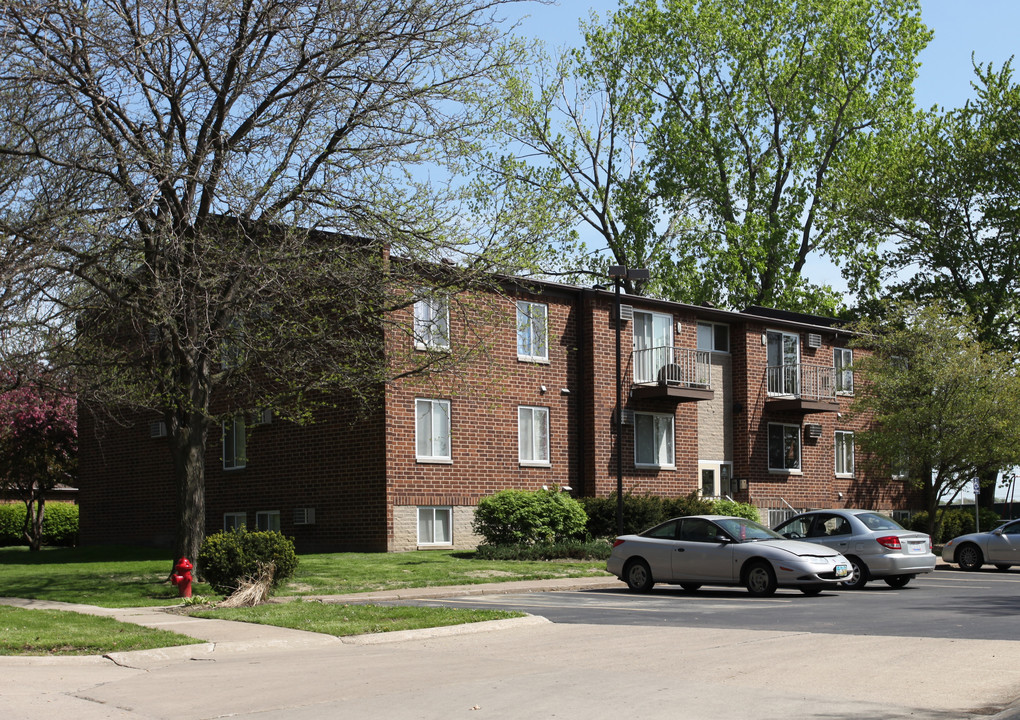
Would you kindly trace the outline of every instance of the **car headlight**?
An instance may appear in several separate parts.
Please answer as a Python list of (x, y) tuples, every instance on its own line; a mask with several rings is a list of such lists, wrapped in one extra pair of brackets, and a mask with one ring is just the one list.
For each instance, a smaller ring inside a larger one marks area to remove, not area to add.
[(828, 565), (833, 559), (829, 557), (809, 556), (807, 558), (808, 562), (812, 564), (823, 565)]

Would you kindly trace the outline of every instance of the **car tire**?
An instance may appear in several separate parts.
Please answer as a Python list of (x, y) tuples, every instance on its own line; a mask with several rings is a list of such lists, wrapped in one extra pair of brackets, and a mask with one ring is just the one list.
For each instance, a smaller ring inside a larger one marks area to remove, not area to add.
[(893, 588), (901, 588), (906, 586), (913, 577), (910, 575), (895, 575), (884, 578), (884, 582), (889, 586)]
[(851, 590), (858, 590), (863, 588), (867, 583), (870, 578), (870, 574), (866, 564), (858, 558), (854, 556), (848, 556), (847, 558), (851, 566), (851, 579), (842, 582), (841, 585), (844, 589)]
[(956, 552), (956, 560), (962, 570), (969, 571), (975, 571), (979, 570), (983, 563), (983, 557), (980, 548), (971, 543), (966, 543), (958, 548)]
[(1007, 564), (996, 564), (995, 567), (998, 571), (1004, 572), (1008, 571), (1011, 567), (1011, 565)]
[(648, 563), (639, 557), (628, 561), (624, 569), (624, 579), (627, 584), (629, 589), (634, 592), (647, 593), (652, 589), (654, 582)]
[(799, 588), (802, 593), (807, 596), (815, 596), (821, 593), (824, 588), (824, 585), (809, 585), (807, 586), (802, 586)]
[(761, 561), (756, 561), (749, 566), (745, 575), (745, 587), (751, 595), (758, 597), (766, 597), (774, 594), (778, 586), (775, 574), (771, 567), (767, 562)]
[(695, 592), (700, 589), (702, 585), (699, 583), (693, 583), (687, 582), (685, 583), (680, 583), (680, 587), (686, 592)]

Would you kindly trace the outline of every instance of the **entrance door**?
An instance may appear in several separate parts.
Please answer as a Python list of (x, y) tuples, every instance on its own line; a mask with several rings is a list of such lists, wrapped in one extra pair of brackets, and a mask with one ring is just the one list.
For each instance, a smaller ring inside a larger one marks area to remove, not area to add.
[(732, 477), (732, 463), (727, 461), (699, 461), (699, 466), (701, 478), (701, 497), (728, 497), (732, 498), (736, 490)]
[(767, 331), (768, 393), (776, 395), (799, 395), (799, 335), (777, 331)]
[(672, 361), (673, 345), (672, 316), (663, 314), (634, 311), (633, 318), (634, 382), (639, 383), (656, 382), (659, 370)]

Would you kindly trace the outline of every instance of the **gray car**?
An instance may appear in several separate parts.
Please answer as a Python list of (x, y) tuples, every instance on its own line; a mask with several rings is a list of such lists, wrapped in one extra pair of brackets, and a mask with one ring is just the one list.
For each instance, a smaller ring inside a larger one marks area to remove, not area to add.
[(1004, 523), (991, 531), (967, 534), (950, 540), (943, 546), (942, 557), (946, 562), (959, 564), (961, 569), (970, 571), (979, 569), (985, 562), (991, 564), (1001, 571), (1006, 571), (1013, 565), (1020, 565), (1020, 519)]
[(774, 530), (785, 537), (823, 545), (839, 551), (846, 556), (852, 567), (852, 576), (842, 584), (846, 589), (861, 589), (872, 579), (882, 578), (887, 585), (896, 588), (905, 587), (917, 574), (933, 572), (937, 560), (932, 551), (931, 539), (927, 534), (907, 530), (888, 517), (871, 511), (850, 509), (831, 509), (802, 513), (778, 525)]
[(655, 583), (678, 583), (686, 592), (694, 592), (704, 585), (742, 585), (753, 595), (762, 597), (772, 595), (778, 587), (795, 587), (807, 595), (816, 595), (828, 586), (838, 588), (838, 583), (850, 574), (848, 560), (832, 549), (786, 539), (758, 523), (740, 517), (706, 515), (675, 518), (635, 535), (624, 535), (616, 538), (606, 569), (625, 582), (633, 592), (649, 592)]

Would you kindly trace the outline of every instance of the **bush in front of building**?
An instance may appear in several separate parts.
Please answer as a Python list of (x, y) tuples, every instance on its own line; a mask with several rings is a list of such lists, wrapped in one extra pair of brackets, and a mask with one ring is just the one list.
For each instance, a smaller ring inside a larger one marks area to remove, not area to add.
[(723, 499), (712, 501), (712, 514), (740, 517), (760, 523), (761, 517), (757, 507), (747, 503), (739, 503), (731, 500)]
[[(78, 533), (79, 509), (75, 504), (63, 502), (46, 503), (43, 524), (42, 545), (74, 547), (77, 543)], [(25, 504), (20, 503), (0, 504), (0, 547), (27, 545), (23, 535), (23, 529), (26, 513)]]
[(483, 538), (486, 545), (530, 545), (584, 538), (587, 516), (582, 506), (568, 494), (555, 489), (532, 491), (507, 489), (481, 499), (476, 509), (473, 526), (475, 532)]
[[(713, 513), (713, 502), (699, 497), (696, 491), (688, 495), (675, 498), (665, 498), (653, 495), (625, 494), (623, 498), (623, 534), (636, 534), (674, 517)], [(612, 493), (608, 497), (600, 498), (587, 497), (580, 499), (588, 516), (587, 532), (591, 538), (608, 538), (617, 536), (617, 524), (616, 520), (617, 504), (616, 494)]]
[(605, 539), (584, 541), (576, 540), (548, 543), (542, 542), (531, 545), (481, 545), (477, 548), (475, 558), (485, 560), (506, 560), (537, 561), (571, 559), (576, 560), (607, 560), (611, 552), (611, 546)]
[(203, 543), (198, 560), (199, 570), (203, 579), (210, 584), (217, 593), (226, 595), (232, 593), (245, 579), (256, 576), (262, 566), (272, 563), (274, 567), (273, 586), (277, 586), (282, 580), (293, 576), (298, 564), (293, 540), (276, 531), (262, 531), (250, 532), (242, 527), (208, 536)]
[[(966, 534), (975, 532), (975, 517), (973, 509), (949, 509), (944, 511), (940, 520), (935, 529), (935, 534), (932, 538), (933, 544), (943, 544), (956, 537)], [(980, 527), (983, 532), (993, 529), (1001, 523), (1001, 519), (999, 515), (990, 509), (980, 507), (979, 512)], [(928, 522), (928, 513), (923, 510), (912, 515), (906, 525), (908, 529), (920, 532), (927, 532)]]

